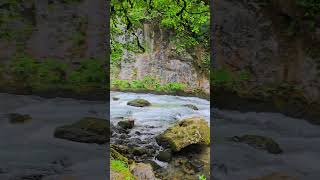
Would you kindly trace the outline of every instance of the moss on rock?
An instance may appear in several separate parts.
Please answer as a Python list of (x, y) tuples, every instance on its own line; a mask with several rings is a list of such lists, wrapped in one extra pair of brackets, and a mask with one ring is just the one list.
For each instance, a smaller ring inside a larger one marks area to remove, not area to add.
[(210, 143), (210, 129), (207, 122), (201, 117), (193, 117), (191, 118), (187, 118), (182, 120), (175, 125), (169, 128), (164, 132), (158, 136), (156, 137), (157, 143), (165, 147), (167, 147), (176, 152), (190, 145), (195, 144), (209, 145)]
[(151, 103), (149, 101), (142, 99), (134, 99), (136, 100), (129, 101), (127, 104), (127, 105), (137, 107), (142, 107), (151, 106)]
[(109, 141), (110, 134), (110, 130), (108, 121), (105, 119), (101, 119), (90, 117), (86, 117), (75, 123), (74, 124), (62, 126), (55, 129), (54, 135), (56, 138), (60, 138), (78, 142), (103, 144)]

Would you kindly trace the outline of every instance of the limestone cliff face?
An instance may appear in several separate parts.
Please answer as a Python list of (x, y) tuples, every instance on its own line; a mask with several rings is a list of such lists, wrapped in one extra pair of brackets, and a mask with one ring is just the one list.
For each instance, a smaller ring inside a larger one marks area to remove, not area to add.
[(320, 55), (319, 51), (320, 33), (320, 27), (318, 23), (310, 29), (310, 23), (303, 17), (305, 13), (304, 10), (298, 7), (295, 0), (283, 0), (261, 1), (254, 0), (242, 1), (223, 0), (221, 1), (215, 1), (215, 34), (216, 62), (217, 66), (224, 67), (234, 73), (244, 70), (250, 72), (250, 80), (247, 85), (252, 89), (251, 92), (255, 94), (255, 89), (263, 86), (276, 85), (287, 83), (294, 85), (301, 93), (307, 104), (319, 104), (320, 100)]
[(131, 54), (127, 56), (120, 66), (117, 73), (113, 78), (116, 78), (126, 80), (131, 80), (142, 79), (146, 76), (150, 76), (155, 77), (160, 80), (160, 82), (164, 84), (172, 82), (176, 82), (183, 83), (187, 85), (188, 90), (197, 89), (209, 94), (210, 90), (210, 86), (208, 78), (208, 72), (204, 72), (199, 66), (197, 61), (201, 60), (205, 54), (204, 50), (200, 47), (194, 47), (194, 52), (179, 52), (174, 44), (169, 42), (169, 38), (173, 34), (169, 31), (167, 31), (150, 24), (145, 24), (143, 29), (140, 34), (140, 39), (146, 43), (146, 52), (138, 54)]
[(49, 57), (59, 59), (66, 61), (77, 61), (81, 58), (105, 58), (106, 44), (106, 30), (107, 26), (106, 21), (106, 2), (102, 0), (81, 0), (77, 1), (59, 0), (29, 0), (18, 2), (17, 5), (8, 1), (0, 4), (3, 11), (9, 13), (8, 9), (13, 7), (16, 15), (10, 19), (8, 23), (1, 23), (1, 31), (11, 33), (19, 29), (22, 31), (14, 33), (9, 39), (3, 35), (0, 38), (0, 62), (10, 61), (10, 59), (14, 54), (23, 52), (37, 59), (41, 59)]

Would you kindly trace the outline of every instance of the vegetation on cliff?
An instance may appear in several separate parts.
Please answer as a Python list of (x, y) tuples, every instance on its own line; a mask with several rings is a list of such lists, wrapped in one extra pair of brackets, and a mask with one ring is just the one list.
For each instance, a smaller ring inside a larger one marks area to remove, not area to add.
[(49, 59), (38, 60), (24, 54), (14, 56), (8, 65), (4, 65), (0, 72), (1, 86), (13, 87), (20, 89), (28, 90), (32, 92), (45, 92), (57, 90), (64, 90), (76, 93), (87, 92), (99, 90), (103, 91), (107, 88), (105, 84), (107, 80), (107, 76), (105, 73), (104, 65), (102, 62), (95, 59), (86, 59), (82, 60), (79, 66), (70, 68), (71, 65), (65, 62), (54, 59), (47, 58)]
[[(145, 1), (121, 1), (111, 0), (111, 17), (110, 21), (111, 29), (111, 73), (120, 69), (120, 65), (127, 57), (128, 52), (134, 54), (139, 54), (149, 52), (150, 44), (149, 40), (141, 37), (143, 33), (142, 31), (147, 25), (164, 33), (166, 37), (166, 41), (175, 46), (176, 56), (184, 57), (186, 52), (192, 56), (192, 66), (198, 71), (204, 74), (208, 75), (210, 71), (210, 58), (209, 53), (210, 45), (210, 37), (209, 32), (210, 24), (209, 20), (210, 16), (209, 1), (187, 0), (183, 0), (175, 1), (171, 0)], [(146, 77), (129, 82), (118, 77), (112, 79), (112, 88), (123, 90), (143, 90), (163, 92), (190, 91), (191, 86), (187, 88), (185, 84), (177, 82), (170, 82), (167, 84), (145, 74)], [(201, 49), (201, 53), (197, 54), (196, 49)], [(153, 82), (146, 82), (147, 79)], [(191, 91), (199, 91), (194, 89)]]
[[(165, 0), (152, 1), (121, 1), (111, 0), (111, 17), (112, 57), (113, 61), (119, 60), (120, 56), (119, 55), (121, 48), (128, 50), (138, 50), (143, 52), (146, 50), (143, 43), (139, 39), (137, 33), (138, 29), (142, 28), (143, 23), (150, 22), (150, 23), (159, 24), (163, 27), (168, 29), (175, 33), (173, 40), (176, 41), (179, 46), (187, 48), (192, 48), (193, 46), (201, 43), (209, 49), (209, 20), (210, 14), (208, 2), (204, 1), (190, 0), (169, 1)], [(129, 42), (121, 43), (113, 38), (124, 34), (131, 34), (136, 37)], [(129, 45), (134, 42), (134, 47)]]

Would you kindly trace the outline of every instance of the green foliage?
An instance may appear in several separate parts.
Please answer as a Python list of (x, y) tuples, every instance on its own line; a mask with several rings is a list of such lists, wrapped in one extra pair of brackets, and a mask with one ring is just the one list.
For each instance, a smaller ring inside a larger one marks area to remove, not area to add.
[(93, 59), (88, 59), (90, 60), (85, 60), (81, 62), (80, 67), (78, 68), (74, 71), (70, 73), (69, 78), (68, 78), (72, 85), (73, 84), (77, 84), (77, 85), (89, 83), (90, 84), (104, 84), (106, 81), (107, 76), (104, 69), (103, 62), (102, 64), (99, 60)]
[(9, 72), (13, 74), (18, 80), (22, 80), (24, 81), (31, 80), (32, 75), (36, 73), (38, 64), (37, 63), (32, 57), (28, 56), (20, 55), (16, 55), (13, 59), (9, 67)]
[(131, 173), (129, 169), (127, 164), (125, 162), (118, 160), (111, 160), (111, 164), (110, 165), (111, 171), (114, 171), (121, 174), (125, 177), (125, 180), (133, 180), (135, 179), (133, 175)]
[(169, 92), (173, 93), (176, 92), (180, 91), (184, 91), (186, 87), (186, 85), (181, 83), (175, 82), (168, 83), (163, 85), (161, 85), (159, 80), (153, 77), (149, 76), (145, 76), (142, 80), (134, 80), (130, 82), (127, 80), (120, 80), (118, 79), (112, 80), (111, 87), (116, 89), (123, 90), (134, 90), (132, 91), (143, 90)]
[(186, 85), (181, 83), (174, 82), (170, 82), (172, 83), (169, 83), (163, 86), (164, 91), (171, 92), (183, 91), (186, 87)]
[(237, 88), (237, 86), (249, 80), (250, 78), (250, 74), (248, 71), (244, 70), (237, 72), (232, 73), (228, 70), (224, 68), (221, 68), (217, 69), (213, 69), (213, 71), (211, 73), (211, 84), (214, 86), (220, 87)]
[(213, 85), (218, 86), (222, 85), (229, 86), (233, 83), (234, 79), (231, 74), (230, 72), (225, 69), (221, 68), (222, 69), (214, 69), (212, 72), (211, 77), (211, 81)]
[(23, 54), (19, 54), (21, 55), (16, 55), (8, 66), (9, 67), (2, 67), (7, 74), (12, 79), (10, 83), (14, 83), (19, 86), (24, 87), (28, 87), (36, 91), (43, 91), (50, 90), (63, 89), (75, 91), (79, 92), (83, 90), (84, 91), (94, 88), (104, 89), (107, 77), (102, 63), (98, 60), (92, 59), (82, 61), (80, 67), (74, 69), (70, 72), (66, 71), (71, 68), (65, 63), (56, 59), (44, 59), (40, 61), (33, 58)]
[[(1, 4), (0, 19), (0, 38), (3, 39), (10, 41), (15, 40), (21, 42), (25, 40), (30, 34), (34, 29), (32, 22), (29, 21), (29, 19), (25, 18), (23, 14), (25, 10), (23, 6), (23, 1), (21, 0), (2, 0), (0, 4)], [(14, 24), (19, 21), (20, 22), (19, 27), (14, 26)]]
[(111, 84), (111, 86), (117, 89), (124, 90), (129, 89), (131, 86), (128, 80), (121, 80), (115, 79), (117, 80), (113, 80)]
[(320, 1), (318, 0), (296, 0), (297, 4), (305, 10), (305, 17), (311, 18), (313, 19), (320, 15)]
[(65, 79), (65, 73), (67, 68), (66, 64), (63, 63), (53, 59), (46, 59), (41, 63), (39, 63), (37, 67), (37, 71), (35, 74), (36, 77), (39, 83), (60, 83), (64, 81)]
[(72, 38), (73, 44), (78, 45), (76, 46), (80, 46), (84, 44), (85, 42), (85, 33), (81, 32), (77, 32), (73, 34)]
[[(119, 60), (122, 54), (122, 50), (137, 51), (144, 52), (148, 47), (144, 46), (145, 42), (141, 42), (141, 40), (137, 38), (137, 31), (142, 28), (144, 23), (149, 23), (155, 25), (159, 25), (163, 28), (168, 29), (175, 34), (170, 38), (180, 47), (189, 48), (200, 43), (209, 48), (209, 20), (210, 16), (209, 5), (205, 3), (208, 1), (196, 0), (168, 0), (146, 1), (142, 0), (130, 1), (125, 1), (111, 0), (111, 49), (112, 61)], [(126, 35), (132, 35), (133, 38), (129, 39), (127, 37), (126, 42), (120, 43), (117, 38)]]
[(155, 78), (150, 76), (145, 76), (142, 81), (142, 84), (143, 82), (145, 88), (149, 90), (157, 90), (159, 89), (161, 85), (158, 79)]
[(199, 175), (199, 180), (206, 180), (206, 177), (203, 175)]
[(135, 90), (140, 89), (145, 89), (146, 88), (144, 83), (142, 82), (144, 81), (138, 80), (134, 80), (130, 83), (130, 87), (133, 89), (137, 89)]

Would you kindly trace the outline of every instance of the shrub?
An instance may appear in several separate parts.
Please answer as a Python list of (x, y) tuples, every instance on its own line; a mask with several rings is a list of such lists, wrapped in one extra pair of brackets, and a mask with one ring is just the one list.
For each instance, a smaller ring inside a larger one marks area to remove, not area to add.
[(149, 90), (157, 90), (161, 85), (158, 79), (155, 78), (150, 76), (145, 76), (142, 81), (142, 84), (143, 82), (145, 88)]
[(53, 83), (62, 83), (65, 79), (65, 74), (67, 67), (67, 65), (56, 60), (51, 59), (47, 59), (38, 65), (37, 70), (36, 76), (38, 81), (40, 82)]
[(143, 81), (139, 80), (133, 80), (130, 84), (130, 86), (131, 88), (136, 90), (141, 89), (145, 89), (145, 85)]
[(88, 59), (90, 60), (85, 60), (80, 63), (80, 67), (74, 71), (70, 73), (68, 79), (71, 84), (78, 84), (76, 85), (85, 84), (89, 84), (104, 85), (107, 79), (107, 76), (104, 69), (103, 65), (104, 64), (99, 61), (95, 59)]
[(38, 64), (34, 59), (28, 56), (22, 55), (16, 55), (9, 66), (9, 69), (10, 73), (14, 75), (17, 80), (30, 81), (31, 81), (32, 74), (33, 75), (37, 72)]
[(169, 83), (163, 86), (164, 91), (171, 92), (183, 91), (186, 87), (186, 85), (181, 83), (174, 82), (170, 82), (172, 83)]
[(112, 86), (113, 87), (117, 89), (124, 90), (125, 90), (130, 88), (130, 84), (128, 80), (123, 80), (115, 79), (117, 80), (113, 80), (111, 84)]

